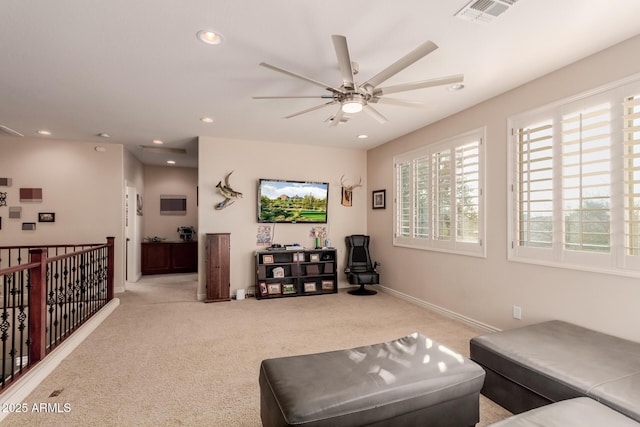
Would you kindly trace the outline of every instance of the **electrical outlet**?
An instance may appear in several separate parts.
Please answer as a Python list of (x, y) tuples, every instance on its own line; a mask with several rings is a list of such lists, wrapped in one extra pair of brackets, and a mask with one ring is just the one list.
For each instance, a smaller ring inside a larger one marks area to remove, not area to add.
[(513, 318), (521, 321), (522, 315), (521, 307), (517, 306), (513, 306)]

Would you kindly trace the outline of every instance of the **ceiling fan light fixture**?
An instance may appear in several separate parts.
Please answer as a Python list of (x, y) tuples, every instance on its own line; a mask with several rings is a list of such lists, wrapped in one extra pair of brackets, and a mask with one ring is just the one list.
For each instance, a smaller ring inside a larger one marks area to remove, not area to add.
[(349, 95), (343, 102), (341, 108), (344, 113), (351, 114), (362, 112), (364, 104), (364, 101), (360, 95), (355, 94), (353, 95)]

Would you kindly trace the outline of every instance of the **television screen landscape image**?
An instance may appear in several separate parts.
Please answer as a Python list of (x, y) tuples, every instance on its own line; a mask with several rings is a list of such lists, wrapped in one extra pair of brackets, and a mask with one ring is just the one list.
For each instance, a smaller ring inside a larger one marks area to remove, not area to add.
[(329, 183), (280, 180), (260, 179), (258, 189), (258, 222), (269, 223), (327, 223), (328, 194)]

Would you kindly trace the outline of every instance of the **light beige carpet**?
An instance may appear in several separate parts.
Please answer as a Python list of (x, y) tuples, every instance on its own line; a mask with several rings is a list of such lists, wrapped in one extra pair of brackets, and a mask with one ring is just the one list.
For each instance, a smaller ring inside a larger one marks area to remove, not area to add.
[[(468, 356), (469, 339), (483, 332), (384, 293), (366, 297), (351, 296), (342, 290), (337, 294), (258, 301), (254, 299), (206, 304), (195, 300), (196, 289), (195, 274), (147, 277), (117, 296), (122, 302), (112, 315), (56, 368), (26, 400), (27, 413), (11, 414), (3, 422), (4, 426), (260, 426), (258, 374), (260, 361), (267, 358), (348, 348), (391, 340), (418, 331)], [(481, 396), (481, 427), (511, 415), (507, 411)], [(34, 402), (38, 406), (43, 403), (58, 404), (59, 412), (32, 412)]]

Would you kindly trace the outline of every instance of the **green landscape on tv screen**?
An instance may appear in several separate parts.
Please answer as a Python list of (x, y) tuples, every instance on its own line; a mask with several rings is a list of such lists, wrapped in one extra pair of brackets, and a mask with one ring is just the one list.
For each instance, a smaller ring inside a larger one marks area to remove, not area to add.
[(258, 222), (269, 223), (327, 223), (328, 192), (329, 183), (278, 180), (260, 179), (258, 189)]

